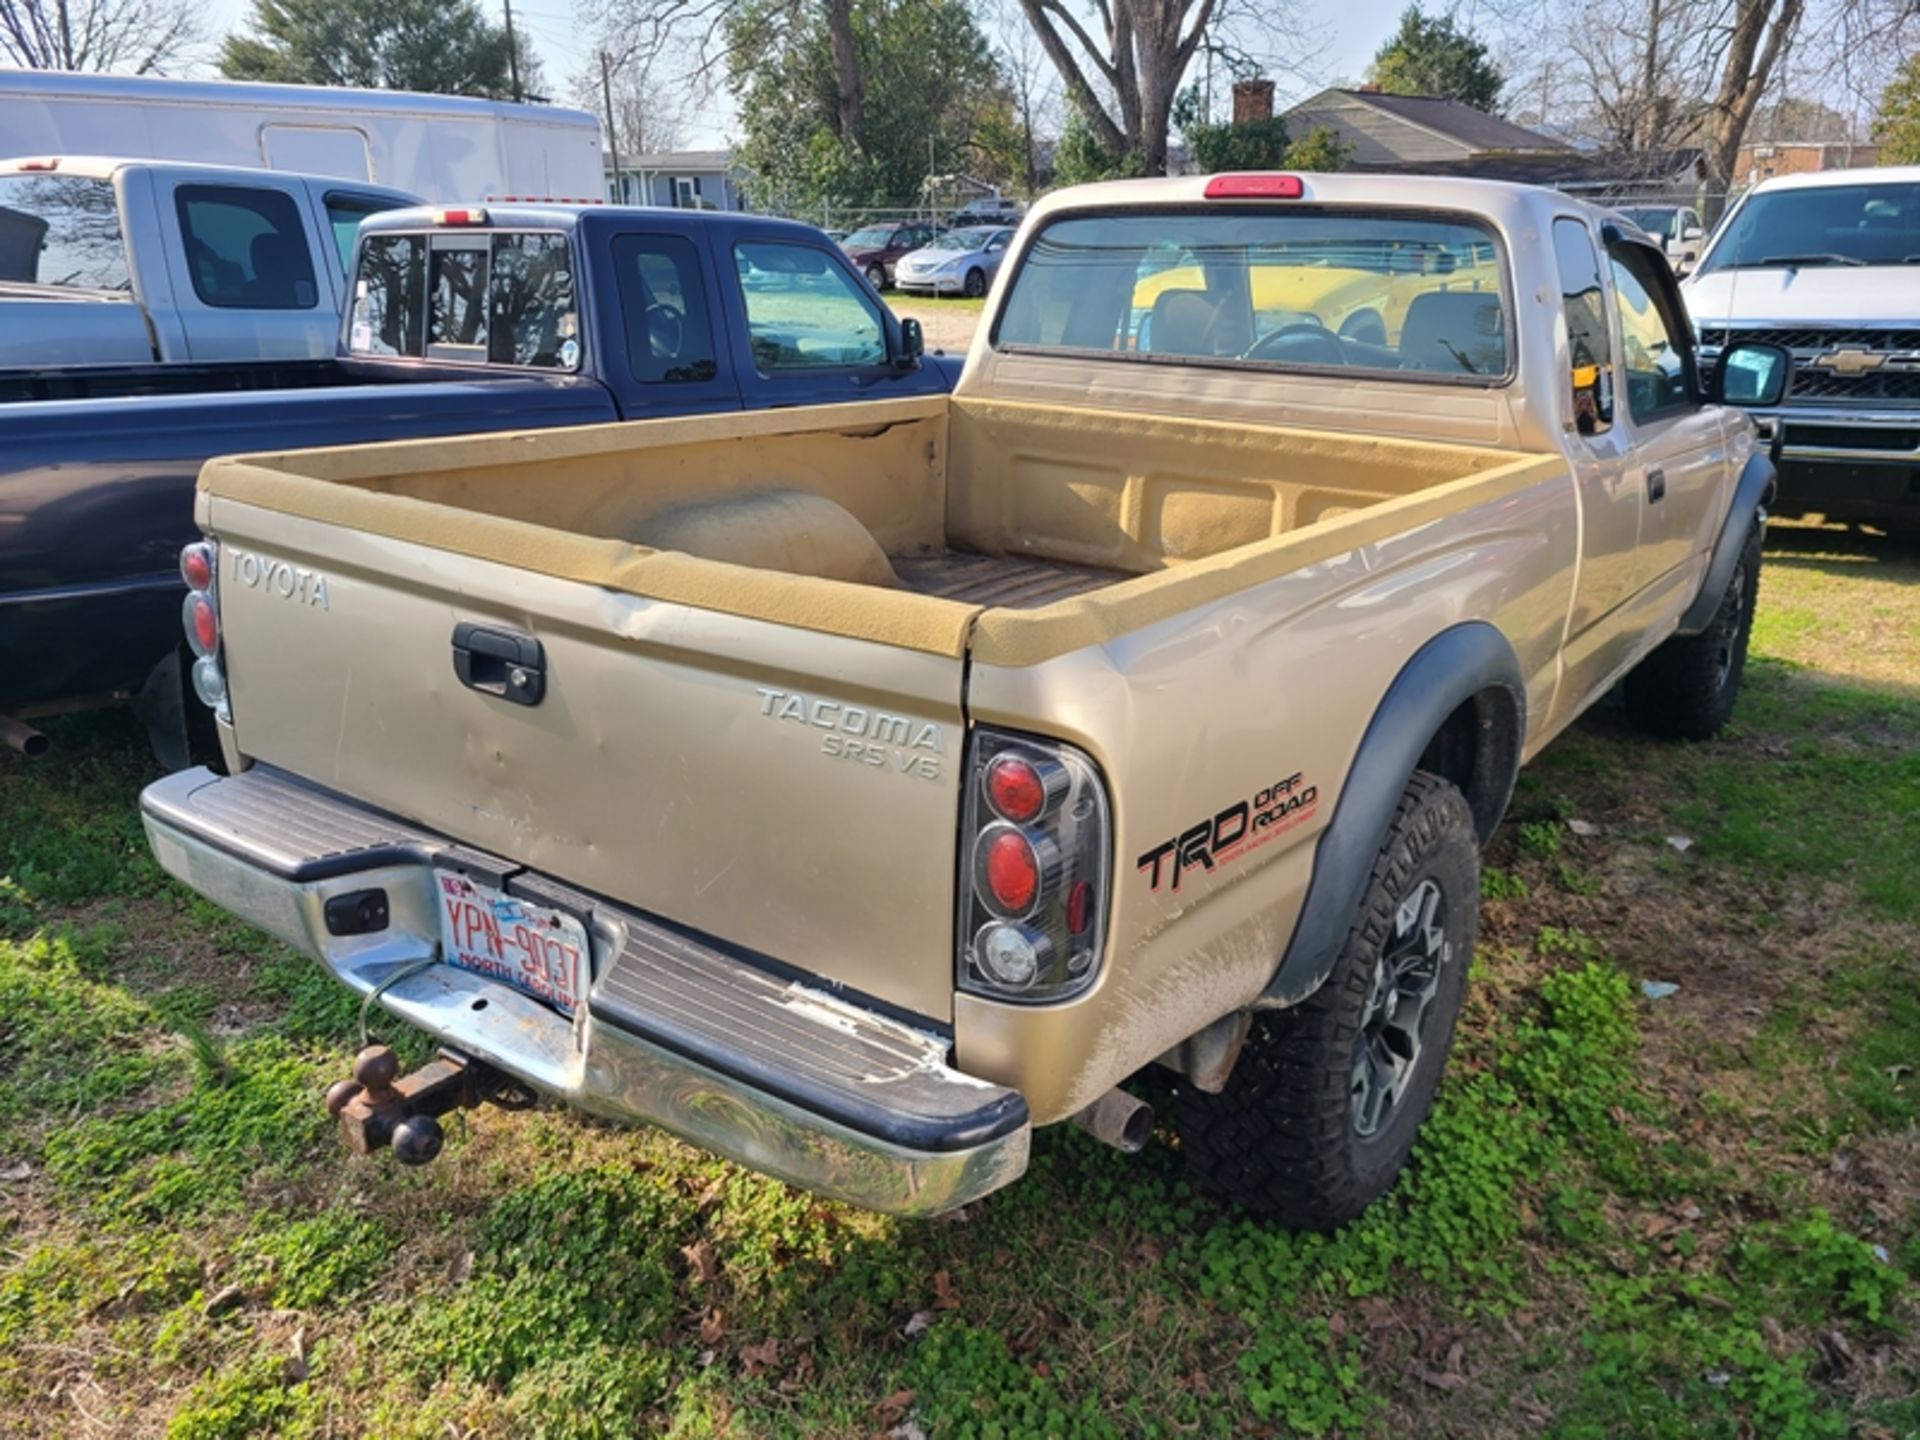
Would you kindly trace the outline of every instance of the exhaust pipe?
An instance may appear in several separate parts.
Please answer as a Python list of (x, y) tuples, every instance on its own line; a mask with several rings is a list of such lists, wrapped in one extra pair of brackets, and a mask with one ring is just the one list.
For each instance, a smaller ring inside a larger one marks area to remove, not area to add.
[(45, 754), (50, 747), (50, 741), (43, 733), (9, 716), (0, 715), (0, 743), (28, 758), (37, 758)]
[(1071, 1122), (1101, 1141), (1129, 1154), (1137, 1153), (1144, 1147), (1152, 1132), (1154, 1119), (1151, 1107), (1117, 1086), (1073, 1116)]

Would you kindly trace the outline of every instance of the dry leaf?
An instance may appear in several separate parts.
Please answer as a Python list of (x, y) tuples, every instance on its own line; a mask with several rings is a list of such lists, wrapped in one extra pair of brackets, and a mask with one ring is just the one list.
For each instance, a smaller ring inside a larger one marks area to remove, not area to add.
[(467, 1250), (455, 1257), (449, 1268), (449, 1283), (457, 1287), (467, 1282), (471, 1275), (474, 1262), (474, 1252)]
[(30, 1178), (33, 1173), (33, 1167), (29, 1162), (22, 1160), (0, 1171), (0, 1180), (11, 1182), (23, 1181)]
[(238, 1283), (226, 1285), (203, 1303), (203, 1314), (210, 1318), (227, 1309), (231, 1308), (244, 1298), (245, 1291)]
[(902, 1329), (903, 1339), (915, 1339), (929, 1329), (934, 1319), (932, 1312), (923, 1310), (914, 1312)]
[(1422, 1370), (1419, 1378), (1429, 1386), (1449, 1392), (1457, 1390), (1466, 1383), (1465, 1377), (1459, 1373)]
[(880, 1412), (883, 1423), (897, 1420), (913, 1402), (917, 1393), (911, 1389), (901, 1389), (886, 1397), (878, 1403), (876, 1409)]
[(698, 1333), (701, 1341), (709, 1345), (715, 1344), (725, 1336), (724, 1311), (717, 1307), (707, 1311), (700, 1321)]
[(936, 1271), (933, 1277), (933, 1287), (935, 1294), (935, 1308), (947, 1310), (959, 1308), (960, 1301), (954, 1289), (947, 1270)]
[(1330, 1334), (1335, 1338), (1343, 1337), (1347, 1333), (1348, 1323), (1343, 1313), (1335, 1312), (1328, 1317), (1327, 1323)]
[(311, 1373), (307, 1354), (305, 1328), (301, 1327), (295, 1331), (290, 1344), (290, 1355), (283, 1368), (285, 1383), (296, 1384), (307, 1379)]
[(742, 1364), (742, 1375), (750, 1377), (778, 1363), (780, 1346), (777, 1339), (770, 1338), (760, 1344), (742, 1347), (739, 1353)]
[(710, 1285), (718, 1276), (718, 1267), (712, 1245), (703, 1237), (689, 1245), (682, 1247), (680, 1252), (688, 1264), (690, 1276), (699, 1285)]

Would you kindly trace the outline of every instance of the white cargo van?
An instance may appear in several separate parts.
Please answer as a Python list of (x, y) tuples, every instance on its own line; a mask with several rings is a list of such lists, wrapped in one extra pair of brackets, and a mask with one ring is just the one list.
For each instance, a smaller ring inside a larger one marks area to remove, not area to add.
[(405, 92), (0, 69), (0, 159), (40, 155), (101, 155), (269, 169), (379, 184), (437, 202), (475, 201), (507, 195), (595, 201), (605, 196), (600, 123), (589, 113), (557, 107)]

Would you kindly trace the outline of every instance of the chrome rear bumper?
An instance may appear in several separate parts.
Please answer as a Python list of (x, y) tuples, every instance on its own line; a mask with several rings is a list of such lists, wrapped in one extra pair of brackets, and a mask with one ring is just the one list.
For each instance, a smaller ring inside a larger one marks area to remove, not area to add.
[[(1023, 1097), (951, 1069), (944, 1037), (879, 1013), (647, 917), (580, 893), (266, 768), (223, 779), (199, 768), (149, 785), (140, 802), (150, 845), (164, 869), (220, 906), (319, 960), (356, 992), (369, 993), (440, 950), (434, 867), (451, 865), (488, 873), (513, 893), (581, 915), (592, 938), (595, 977), (586, 1003), (572, 1019), (496, 981), (437, 963), (391, 983), (378, 1003), (449, 1047), (487, 1062), (548, 1095), (613, 1120), (651, 1123), (760, 1172), (865, 1208), (900, 1214), (937, 1213), (971, 1201), (1018, 1178), (1026, 1168), (1031, 1129)], [(328, 899), (370, 889), (385, 892), (387, 924), (373, 933), (342, 935), (328, 929)]]

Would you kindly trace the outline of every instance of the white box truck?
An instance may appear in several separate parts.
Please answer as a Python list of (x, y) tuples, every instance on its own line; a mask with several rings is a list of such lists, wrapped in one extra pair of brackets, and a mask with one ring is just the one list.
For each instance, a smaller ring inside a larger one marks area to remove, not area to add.
[(510, 197), (597, 200), (605, 197), (600, 123), (591, 113), (557, 107), (407, 92), (0, 69), (0, 158), (93, 155), (261, 168), (379, 184), (438, 203)]

